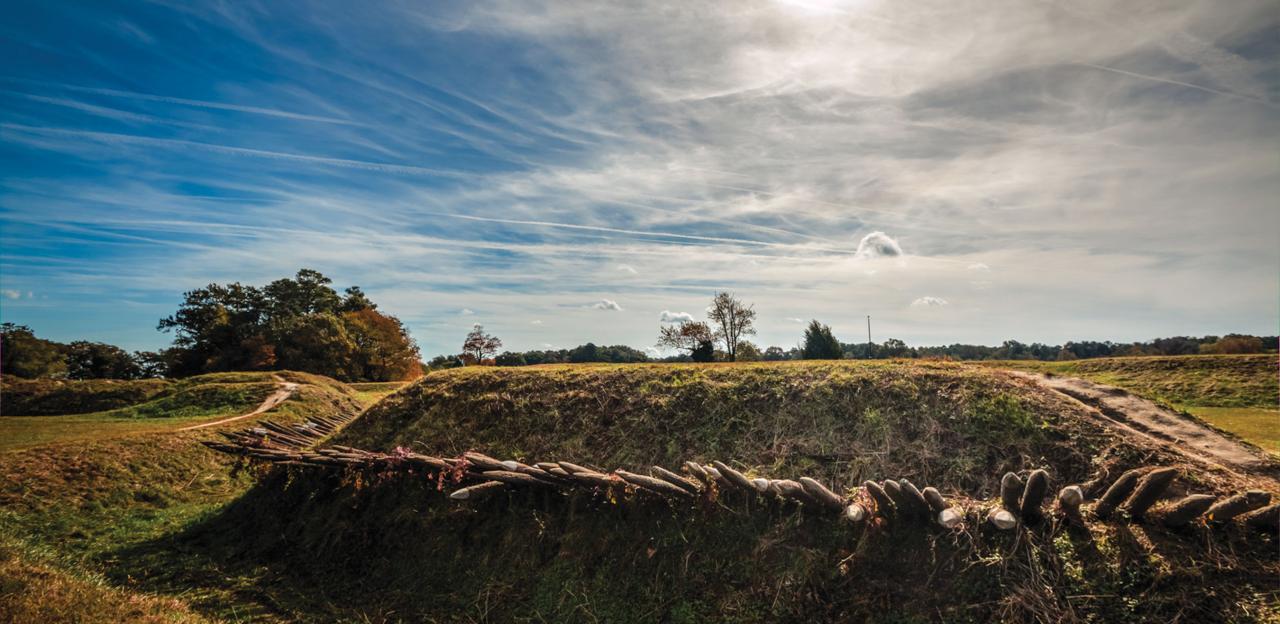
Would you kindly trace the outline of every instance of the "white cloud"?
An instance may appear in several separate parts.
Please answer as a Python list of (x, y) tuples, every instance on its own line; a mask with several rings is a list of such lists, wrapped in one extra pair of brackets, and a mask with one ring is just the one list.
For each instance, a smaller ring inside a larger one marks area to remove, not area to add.
[(599, 310), (612, 311), (622, 311), (623, 309), (617, 302), (609, 299), (602, 299), (589, 307)]
[(537, 320), (532, 320), (531, 323), (533, 325), (543, 325), (543, 321), (539, 319), (535, 319)]
[(660, 315), (660, 322), (668, 323), (692, 322), (695, 320), (692, 314), (685, 312), (674, 312), (667, 310), (663, 310)]
[(883, 232), (879, 231), (874, 231), (863, 237), (858, 244), (856, 255), (861, 258), (894, 257), (901, 256), (903, 252), (898, 242)]
[(987, 264), (979, 262), (980, 263), (973, 263), (968, 265), (968, 270), (982, 272), (989, 272), (990, 268)]
[(464, 308), (459, 311), (459, 315), (466, 316), (470, 316), (475, 314), (475, 312), (468, 308)]
[(911, 304), (914, 307), (939, 307), (948, 305), (948, 302), (944, 299), (932, 296), (926, 296), (915, 299)]
[(22, 298), (23, 294), (22, 292), (17, 290), (6, 289), (1, 292), (5, 298), (16, 300)]
[(622, 272), (627, 273), (634, 275), (638, 274), (638, 271), (633, 267), (626, 264), (622, 264), (618, 265), (617, 269)]
[(785, 319), (789, 322), (802, 324), (808, 322), (803, 319), (796, 317), (789, 317)]

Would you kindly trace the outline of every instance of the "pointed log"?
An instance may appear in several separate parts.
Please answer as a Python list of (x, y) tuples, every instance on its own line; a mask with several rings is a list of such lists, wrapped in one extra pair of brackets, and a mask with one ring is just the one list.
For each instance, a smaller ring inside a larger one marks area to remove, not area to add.
[(1136, 468), (1123, 473), (1106, 491), (1093, 508), (1093, 514), (1100, 519), (1107, 519), (1115, 509), (1131, 495), (1141, 477), (1148, 470), (1144, 468)]
[(893, 503), (893, 507), (898, 517), (907, 518), (911, 517), (911, 511), (908, 506), (910, 504), (903, 500), (903, 493), (900, 485), (895, 480), (889, 479), (880, 482), (880, 486)]
[(1141, 519), (1163, 494), (1177, 477), (1178, 471), (1173, 468), (1160, 468), (1147, 473), (1138, 482), (1133, 493), (1126, 501), (1123, 507), (1133, 519)]
[(864, 488), (876, 503), (876, 513), (882, 517), (888, 519), (893, 519), (896, 515), (896, 505), (888, 494), (878, 483), (869, 480), (863, 483)]
[(657, 494), (670, 497), (685, 498), (691, 498), (693, 494), (675, 485), (663, 480), (622, 470), (615, 471), (615, 473), (624, 480), (631, 484)]
[(1021, 515), (1025, 520), (1035, 520), (1041, 518), (1043, 501), (1049, 492), (1048, 473), (1042, 469), (1036, 469), (1029, 474), (1021, 497), (1019, 507)]
[(936, 519), (937, 523), (944, 528), (949, 530), (959, 526), (963, 519), (963, 512), (958, 508), (948, 508), (936, 513)]
[(812, 498), (822, 505), (833, 510), (842, 510), (845, 506), (845, 501), (825, 486), (814, 479), (807, 477), (801, 477), (799, 480), (805, 492)]
[(694, 495), (700, 494), (701, 490), (696, 483), (660, 466), (654, 465), (651, 469), (652, 474), (656, 477), (668, 482)]
[(869, 515), (864, 507), (857, 503), (851, 503), (845, 507), (842, 513), (842, 518), (847, 521), (857, 524), (864, 522)]
[(1058, 504), (1060, 509), (1069, 516), (1075, 518), (1079, 517), (1080, 507), (1084, 500), (1084, 493), (1082, 488), (1077, 485), (1070, 485), (1061, 489), (1058, 495)]
[(506, 487), (504, 483), (496, 481), (490, 481), (484, 483), (459, 489), (450, 494), (450, 498), (454, 500), (476, 500), (490, 495), (502, 490)]
[(933, 513), (938, 514), (948, 508), (945, 500), (938, 490), (931, 486), (923, 489), (921, 492)]
[(559, 467), (570, 473), (576, 473), (585, 472), (592, 473), (597, 472), (583, 466), (564, 461), (557, 462)]
[(784, 499), (788, 499), (805, 504), (817, 504), (817, 502), (811, 498), (799, 482), (792, 480), (769, 480), (769, 491)]
[(516, 472), (499, 470), (481, 472), (481, 476), (492, 481), (497, 481), (513, 485), (534, 486), (541, 486), (545, 487), (557, 485), (553, 482), (526, 474)]
[(757, 492), (748, 478), (740, 472), (728, 466), (722, 462), (717, 460), (712, 462), (714, 466), (722, 477), (727, 481), (742, 490), (751, 493)]
[(751, 483), (756, 491), (761, 494), (768, 493), (769, 489), (770, 480), (765, 478), (755, 478), (751, 479)]
[(902, 494), (902, 500), (906, 503), (908, 515), (920, 521), (925, 521), (930, 518), (932, 514), (928, 502), (920, 491), (908, 480), (899, 478), (898, 482), (900, 490)]
[(1163, 511), (1161, 521), (1167, 526), (1176, 528), (1187, 525), (1207, 511), (1217, 499), (1215, 496), (1199, 494), (1187, 496), (1168, 507)]
[(1245, 524), (1251, 528), (1274, 532), (1280, 529), (1280, 502), (1243, 515), (1241, 519)]
[(1216, 524), (1225, 524), (1237, 516), (1265, 506), (1270, 502), (1270, 495), (1262, 491), (1253, 490), (1236, 495), (1215, 504), (1206, 512), (1206, 519), (1210, 522)]
[(1015, 515), (1007, 509), (1001, 508), (993, 508), (989, 513), (987, 517), (987, 521), (999, 530), (1009, 530), (1014, 528), (1018, 523)]
[(1014, 472), (1007, 472), (1002, 478), (1000, 487), (1001, 503), (1004, 509), (1016, 513), (1020, 512), (1020, 501), (1024, 486), (1023, 482)]

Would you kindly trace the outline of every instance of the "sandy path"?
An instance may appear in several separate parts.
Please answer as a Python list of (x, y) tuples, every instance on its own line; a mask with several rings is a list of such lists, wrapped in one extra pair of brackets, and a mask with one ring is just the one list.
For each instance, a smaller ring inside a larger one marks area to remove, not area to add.
[(1132, 394), (1123, 389), (1077, 378), (1045, 375), (1010, 371), (1015, 375), (1031, 380), (1046, 388), (1074, 399), (1099, 413), (1114, 425), (1155, 441), (1191, 458), (1229, 469), (1272, 472), (1275, 464), (1263, 454), (1211, 428), (1188, 416)]
[(299, 384), (284, 381), (276, 376), (276, 379), (279, 384), (279, 389), (270, 395), (253, 411), (240, 415), (209, 422), (189, 426), (177, 429), (176, 431), (186, 431), (204, 428), (237, 421), (259, 415), (275, 407), (292, 396)]

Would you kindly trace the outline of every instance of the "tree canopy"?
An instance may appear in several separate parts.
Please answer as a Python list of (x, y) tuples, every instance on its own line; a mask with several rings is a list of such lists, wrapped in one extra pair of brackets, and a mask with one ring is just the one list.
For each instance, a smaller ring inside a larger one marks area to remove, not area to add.
[(175, 332), (174, 346), (165, 356), (172, 377), (231, 370), (297, 370), (326, 375), (345, 381), (394, 381), (420, 376), (419, 349), (398, 318), (378, 312), (375, 305), (356, 285), (346, 289), (342, 297), (331, 286), (332, 280), (317, 271), (301, 268), (293, 278), (280, 279), (260, 288), (239, 283), (213, 284), (187, 292), (176, 313), (160, 321), (158, 330)]

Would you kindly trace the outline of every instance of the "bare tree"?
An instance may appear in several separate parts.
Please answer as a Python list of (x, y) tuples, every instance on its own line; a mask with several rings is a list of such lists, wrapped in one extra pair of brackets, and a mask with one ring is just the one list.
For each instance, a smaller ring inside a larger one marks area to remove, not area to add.
[(755, 334), (754, 321), (756, 314), (752, 306), (745, 305), (730, 293), (721, 292), (716, 294), (708, 311), (710, 319), (717, 327), (715, 337), (723, 341), (726, 355), (730, 361), (736, 361), (739, 342), (742, 337)]
[(482, 325), (475, 324), (471, 332), (467, 335), (462, 348), (464, 354), (472, 356), (479, 365), (486, 357), (495, 355), (502, 346), (501, 340), (496, 337), (484, 332)]
[[(688, 351), (692, 357), (704, 345), (709, 345), (714, 341), (715, 337), (709, 326), (702, 322), (686, 321), (676, 325), (668, 325), (661, 327), (657, 346)], [(710, 351), (709, 346), (705, 350)]]

